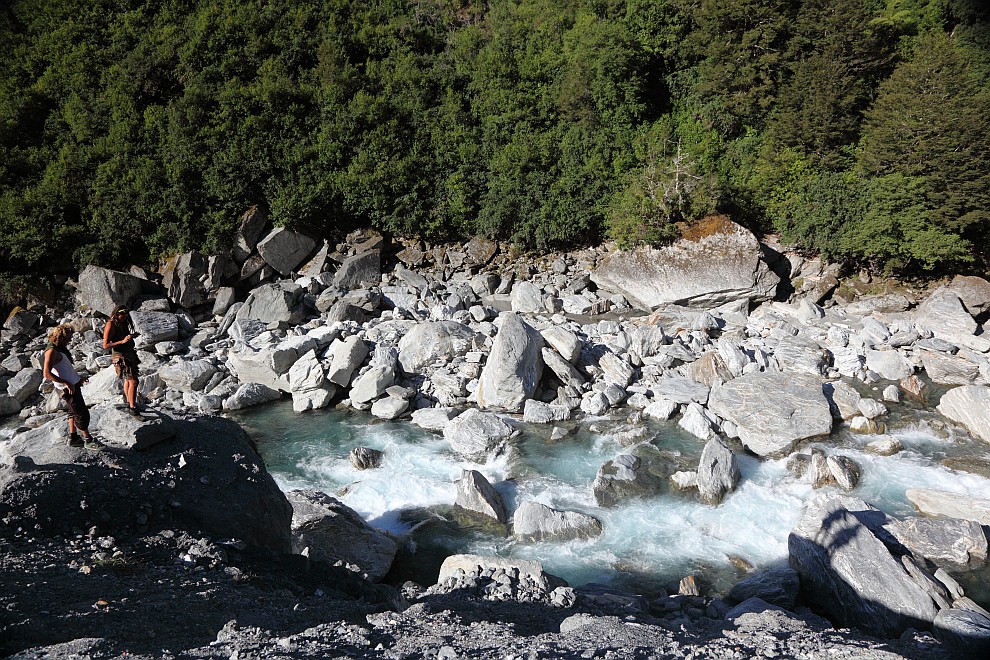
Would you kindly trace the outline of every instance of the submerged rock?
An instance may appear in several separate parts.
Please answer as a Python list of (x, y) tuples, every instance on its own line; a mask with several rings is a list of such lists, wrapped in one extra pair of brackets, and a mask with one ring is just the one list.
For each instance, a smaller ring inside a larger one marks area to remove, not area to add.
[(517, 509), (513, 518), (513, 532), (516, 538), (525, 541), (533, 541), (554, 540), (559, 541), (600, 536), (602, 532), (602, 523), (597, 519), (589, 515), (574, 511), (558, 510), (533, 501), (525, 501)]
[(451, 449), (465, 458), (477, 462), (484, 462), (492, 455), (500, 452), (504, 444), (513, 433), (513, 429), (497, 415), (471, 408), (446, 424), (443, 430), (444, 437), (450, 443)]
[(713, 438), (707, 442), (702, 452), (697, 473), (697, 485), (702, 501), (706, 503), (715, 505), (720, 504), (727, 493), (733, 491), (739, 483), (740, 475), (738, 461), (734, 452), (720, 438)]
[(481, 473), (477, 471), (464, 469), (457, 483), (456, 505), (492, 518), (503, 524), (507, 522), (508, 518), (505, 506), (502, 497)]

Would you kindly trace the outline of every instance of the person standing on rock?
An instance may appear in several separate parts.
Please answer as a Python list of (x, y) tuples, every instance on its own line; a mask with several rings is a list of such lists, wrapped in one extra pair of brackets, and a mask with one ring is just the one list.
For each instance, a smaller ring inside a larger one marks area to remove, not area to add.
[(136, 417), (141, 416), (136, 404), (139, 370), (139, 360), (136, 352), (134, 338), (138, 334), (131, 329), (131, 321), (128, 308), (123, 305), (118, 305), (112, 312), (104, 330), (103, 347), (112, 351), (112, 363), (118, 376), (123, 380), (123, 389), (130, 414)]
[[(99, 450), (103, 447), (94, 439), (89, 430), (90, 413), (82, 394), (82, 388), (86, 381), (81, 378), (74, 368), (67, 346), (74, 332), (71, 326), (62, 324), (52, 330), (49, 335), (49, 342), (44, 352), (43, 375), (54, 383), (59, 395), (67, 404), (69, 415), (68, 421), (70, 434), (68, 444), (75, 447), (82, 446), (91, 450)], [(83, 433), (81, 438), (78, 432)]]

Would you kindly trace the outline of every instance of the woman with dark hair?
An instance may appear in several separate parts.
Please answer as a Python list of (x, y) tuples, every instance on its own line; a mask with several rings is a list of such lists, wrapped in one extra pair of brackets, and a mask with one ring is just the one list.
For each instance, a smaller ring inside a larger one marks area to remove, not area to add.
[[(74, 447), (83, 446), (91, 450), (101, 450), (102, 446), (94, 439), (89, 430), (90, 413), (82, 394), (82, 387), (85, 382), (75, 370), (67, 346), (73, 334), (72, 326), (64, 324), (53, 329), (49, 335), (49, 342), (44, 352), (43, 375), (54, 383), (60, 397), (66, 402), (69, 413), (69, 445)], [(83, 434), (81, 439), (77, 430)]]
[(131, 321), (128, 308), (123, 305), (118, 305), (112, 312), (104, 330), (103, 347), (112, 351), (112, 362), (117, 374), (123, 381), (124, 394), (131, 414), (136, 417), (141, 417), (136, 404), (139, 370), (139, 362), (135, 347), (134, 338), (137, 334), (131, 327)]

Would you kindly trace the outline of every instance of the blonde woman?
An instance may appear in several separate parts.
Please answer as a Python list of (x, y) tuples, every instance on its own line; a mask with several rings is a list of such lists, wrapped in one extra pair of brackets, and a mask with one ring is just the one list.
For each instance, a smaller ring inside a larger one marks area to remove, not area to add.
[[(82, 387), (87, 381), (82, 379), (74, 368), (67, 346), (74, 332), (71, 326), (64, 324), (53, 329), (49, 334), (49, 342), (44, 352), (43, 375), (54, 383), (59, 395), (67, 404), (69, 414), (68, 421), (70, 434), (69, 439), (69, 446), (82, 446), (91, 450), (99, 450), (103, 447), (94, 439), (89, 430), (90, 413), (82, 394)], [(81, 438), (77, 432), (81, 432)]]

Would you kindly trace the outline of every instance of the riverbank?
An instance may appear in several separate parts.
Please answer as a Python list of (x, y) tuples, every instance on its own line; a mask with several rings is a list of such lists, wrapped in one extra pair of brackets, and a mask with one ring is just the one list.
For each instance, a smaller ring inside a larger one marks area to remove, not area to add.
[[(18, 310), (4, 324), (5, 411), (21, 413), (22, 429), (4, 443), (0, 492), (5, 536), (13, 541), (110, 535), (118, 546), (167, 531), (207, 538), (206, 546), (231, 540), (277, 553), (278, 561), (348, 569), (394, 610), (408, 611), (388, 588), (372, 584), (386, 574), (403, 542), (368, 526), (354, 511), (322, 492), (279, 492), (251, 443), (232, 430), (207, 435), (241, 443), (236, 450), (187, 444), (218, 415), (286, 396), (299, 414), (337, 404), (429, 430), (464, 464), (451, 506), (505, 528), (519, 544), (559, 543), (601, 537), (611, 509), (677, 488), (706, 507), (726, 507), (744, 482), (740, 462), (785, 461), (789, 477), (822, 492), (788, 537), (790, 566), (779, 598), (779, 575), (756, 573), (754, 592), (785, 611), (752, 616), (787, 619), (781, 625), (804, 629), (805, 602), (837, 623), (896, 640), (909, 630), (935, 630), (944, 644), (978, 653), (985, 614), (941, 567), (961, 560), (947, 549), (964, 547), (966, 564), (986, 562), (985, 502), (974, 500), (963, 510), (957, 493), (904, 494), (933, 521), (920, 526), (882, 513), (855, 497), (865, 467), (831, 440), (837, 429), (868, 434), (879, 457), (902, 451), (886, 430), (910, 398), (935, 408), (948, 437), (990, 438), (983, 400), (990, 391), (990, 343), (982, 330), (990, 307), (990, 283), (966, 277), (917, 298), (895, 292), (849, 300), (831, 269), (760, 244), (742, 228), (721, 222), (710, 234), (663, 249), (624, 254), (603, 250), (550, 257), (537, 264), (498, 253), (498, 246), (477, 239), (457, 248), (384, 250), (381, 237), (355, 236), (348, 245), (302, 248), (302, 239), (277, 228), (247, 251), (238, 270), (185, 254), (166, 268), (160, 289), (152, 277), (88, 269), (79, 276), (76, 310), (64, 317), (81, 331), (70, 348), (91, 377), (85, 395), (94, 406), (95, 428), (112, 450), (97, 458), (58, 447), (62, 423), (36, 365), (44, 330), (58, 318), (46, 311)], [(514, 601), (563, 618), (542, 632), (558, 635), (574, 612), (637, 618), (655, 634), (672, 625), (689, 628), (717, 649), (724, 625), (737, 625), (731, 600), (700, 596), (690, 581), (651, 603), (634, 594), (559, 583), (540, 568), (489, 568), (484, 556), (453, 581), (402, 589), (406, 604), (464, 591), (486, 602)], [(522, 497), (506, 502), (504, 484), (519, 475), (485, 475), (485, 464), (513, 453), (524, 425), (540, 426), (555, 446), (567, 446), (577, 431), (612, 436), (616, 451), (599, 466), (583, 509)], [(141, 336), (142, 394), (150, 403), (144, 420), (121, 419), (119, 384), (99, 346), (100, 310), (126, 300)], [(71, 483), (96, 484), (117, 473), (136, 475), (144, 500), (132, 503), (124, 487), (107, 522), (90, 505), (75, 508)], [(702, 451), (690, 465), (668, 460), (650, 432), (651, 420), (675, 423)], [(374, 470), (381, 457), (369, 447), (353, 447), (360, 468)], [(860, 541), (850, 545), (830, 532), (834, 519)], [(217, 571), (219, 553), (185, 568)], [(918, 644), (910, 632), (904, 652), (922, 653), (934, 639)], [(70, 521), (56, 516), (59, 495), (70, 504)], [(233, 484), (230, 505), (213, 501)], [(50, 508), (36, 516), (37, 501)]]

